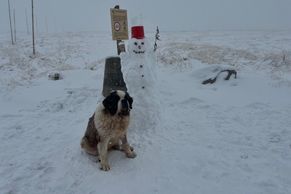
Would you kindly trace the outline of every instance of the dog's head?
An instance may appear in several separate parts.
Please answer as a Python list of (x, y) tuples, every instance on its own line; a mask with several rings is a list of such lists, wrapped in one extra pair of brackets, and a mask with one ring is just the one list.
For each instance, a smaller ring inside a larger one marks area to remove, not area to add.
[(118, 114), (116, 115), (124, 116), (128, 116), (130, 112), (131, 108), (132, 110), (133, 99), (128, 93), (120, 90), (116, 90), (116, 91), (111, 92), (109, 96), (106, 97), (103, 101), (103, 105), (105, 109), (105, 112), (109, 112), (112, 116)]

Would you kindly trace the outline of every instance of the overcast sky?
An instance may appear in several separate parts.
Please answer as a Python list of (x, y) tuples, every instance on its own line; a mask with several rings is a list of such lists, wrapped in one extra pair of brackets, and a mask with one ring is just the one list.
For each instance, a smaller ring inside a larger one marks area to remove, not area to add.
[[(154, 31), (156, 26), (159, 26), (160, 30), (166, 31), (229, 30), (260, 30), (269, 29), (274, 30), (287, 29), (291, 29), (291, 0), (34, 0), (35, 4), (35, 10), (38, 32), (44, 32), (81, 31), (110, 31), (110, 14), (109, 9), (118, 3), (121, 8), (127, 9), (128, 13), (129, 24), (132, 25), (132, 18), (142, 18), (141, 22), (145, 27), (147, 31)], [(27, 12), (29, 25), (31, 24), (31, 0), (10, 0), (12, 9), (15, 9), (17, 30), (26, 32), (26, 16), (25, 12)], [(4, 33), (9, 32), (8, 7), (8, 0), (0, 0), (0, 33)]]

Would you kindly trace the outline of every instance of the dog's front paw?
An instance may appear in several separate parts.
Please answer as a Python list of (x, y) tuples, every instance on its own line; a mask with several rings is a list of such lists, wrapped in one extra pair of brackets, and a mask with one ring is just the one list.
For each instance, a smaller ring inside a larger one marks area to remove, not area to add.
[(138, 155), (133, 151), (132, 151), (128, 153), (126, 153), (126, 156), (129, 158), (134, 158)]
[(110, 169), (110, 167), (108, 163), (100, 163), (100, 169), (105, 171), (109, 171)]

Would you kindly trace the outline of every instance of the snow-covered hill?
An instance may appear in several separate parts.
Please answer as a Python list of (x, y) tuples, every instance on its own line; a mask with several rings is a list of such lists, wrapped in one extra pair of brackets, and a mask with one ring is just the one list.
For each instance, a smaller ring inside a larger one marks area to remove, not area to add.
[[(31, 57), (30, 37), (19, 37), (17, 45), (11, 47), (8, 36), (4, 35), (0, 37), (0, 193), (11, 194), (27, 193), (31, 194), (48, 193), (65, 194), (122, 193), (126, 194), (143, 193), (197, 193), (286, 194), (291, 193), (291, 128), (291, 32), (236, 32), (162, 33), (157, 54), (157, 106), (153, 108), (160, 114), (159, 121), (146, 130), (130, 127), (128, 140), (135, 148), (138, 157), (130, 160), (117, 150), (109, 153), (109, 162), (112, 169), (108, 172), (100, 171), (97, 159), (82, 152), (79, 145), (89, 118), (102, 98), (102, 89), (105, 58), (115, 54), (115, 44), (107, 33), (81, 33), (52, 34), (39, 37), (37, 41), (37, 57)], [(223, 80), (223, 74), (214, 85), (201, 85), (202, 81), (209, 78), (225, 67), (235, 68), (238, 73), (237, 79)], [(63, 74), (63, 80), (53, 81), (47, 78), (48, 73), (57, 71)], [(152, 44), (153, 34), (146, 34)]]

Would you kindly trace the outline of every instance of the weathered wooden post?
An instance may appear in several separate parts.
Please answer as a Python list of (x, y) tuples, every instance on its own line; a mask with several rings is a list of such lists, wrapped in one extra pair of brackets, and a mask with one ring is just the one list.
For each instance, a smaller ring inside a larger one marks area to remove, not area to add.
[[(102, 92), (103, 96), (107, 96), (113, 90), (120, 90), (127, 91), (127, 88), (123, 78), (123, 75), (121, 69), (121, 61), (120, 57), (116, 56), (117, 57), (110, 57), (106, 59), (105, 64), (104, 77), (103, 86), (103, 90)], [(125, 52), (125, 48), (124, 44), (122, 40), (128, 40), (128, 29), (127, 14), (127, 10), (125, 10), (119, 9), (118, 5), (114, 7), (116, 8), (110, 9), (111, 16), (112, 32), (112, 39), (117, 41), (117, 52), (118, 56), (121, 52)]]

